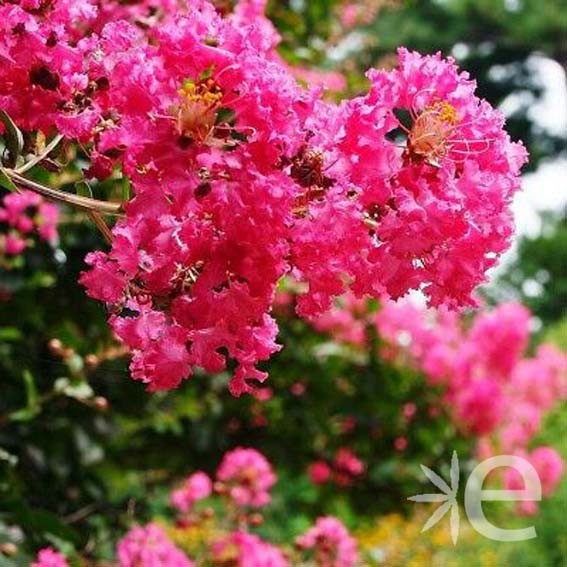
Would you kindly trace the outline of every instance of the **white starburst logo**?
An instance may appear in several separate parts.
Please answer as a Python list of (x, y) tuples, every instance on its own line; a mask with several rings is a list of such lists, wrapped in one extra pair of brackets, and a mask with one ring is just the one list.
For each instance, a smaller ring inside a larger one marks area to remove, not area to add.
[(437, 524), (446, 514), (450, 512), (450, 523), (451, 537), (454, 545), (456, 545), (458, 539), (460, 523), (459, 507), (457, 501), (457, 497), (459, 486), (459, 463), (456, 451), (454, 451), (451, 459), (450, 476), (450, 485), (437, 473), (425, 465), (420, 465), (423, 472), (433, 485), (439, 489), (442, 493), (432, 493), (416, 495), (408, 498), (408, 500), (421, 503), (443, 503), (433, 513), (426, 522), (421, 531), (424, 532)]

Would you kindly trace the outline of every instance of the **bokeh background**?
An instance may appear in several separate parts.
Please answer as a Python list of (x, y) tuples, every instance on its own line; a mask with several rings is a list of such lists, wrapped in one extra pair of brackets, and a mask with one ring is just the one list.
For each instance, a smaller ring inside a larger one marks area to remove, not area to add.
[[(127, 356), (110, 337), (101, 305), (87, 299), (76, 280), (88, 250), (105, 246), (95, 230), (74, 213), (64, 210), (58, 249), (36, 245), (19, 269), (0, 272), (0, 543), (17, 542), (17, 555), (0, 554), (0, 566), (28, 565), (34, 549), (50, 543), (92, 564), (112, 558), (116, 539), (132, 522), (169, 517), (167, 498), (171, 485), (196, 468), (213, 471), (225, 450), (241, 445), (258, 448), (273, 462), (279, 477), (273, 503), (259, 532), (277, 541), (288, 542), (320, 514), (336, 514), (349, 526), (367, 552), (368, 565), (509, 565), (547, 567), (567, 565), (567, 536), (564, 519), (567, 506), (567, 479), (553, 496), (544, 501), (533, 521), (539, 535), (536, 540), (519, 544), (495, 544), (466, 529), (454, 548), (444, 524), (424, 535), (419, 532), (428, 513), (405, 500), (424, 488), (419, 463), (441, 470), (455, 448), (464, 459), (474, 458), (474, 440), (462, 435), (444, 414), (433, 416), (419, 410), (410, 432), (403, 431), (399, 414), (409, 402), (425, 408), (434, 396), (417, 370), (385, 362), (373, 349), (350, 348), (294, 317), (290, 304), (283, 300), (278, 314), (284, 350), (269, 363), (270, 390), (258, 396), (233, 400), (226, 390), (227, 376), (197, 376), (175, 392), (150, 395), (128, 377)], [(521, 301), (533, 311), (532, 349), (547, 340), (567, 351), (567, 7), (563, 0), (371, 0), (356, 2), (325, 0), (271, 1), (269, 13), (283, 38), (281, 53), (292, 65), (310, 70), (331, 86), (330, 98), (364, 91), (364, 70), (370, 67), (392, 67), (396, 46), (451, 55), (477, 79), (480, 95), (505, 112), (510, 136), (524, 141), (532, 157), (524, 177), (524, 191), (516, 200), (517, 235), (512, 249), (481, 292), (488, 306), (513, 299)], [(312, 483), (308, 470), (315, 460), (329, 459), (345, 446), (365, 463), (365, 473), (341, 486)], [(555, 447), (567, 459), (567, 405), (561, 402), (547, 418), (537, 440)], [(491, 512), (506, 525), (526, 525), (508, 505), (491, 507)], [(402, 449), (400, 435), (409, 440)]]

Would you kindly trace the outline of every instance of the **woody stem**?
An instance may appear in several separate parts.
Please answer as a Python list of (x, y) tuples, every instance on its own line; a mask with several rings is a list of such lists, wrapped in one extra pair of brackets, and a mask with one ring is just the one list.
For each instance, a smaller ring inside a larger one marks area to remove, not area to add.
[(108, 202), (69, 193), (48, 187), (26, 178), (22, 176), (14, 170), (8, 169), (3, 169), (4, 173), (17, 185), (31, 190), (49, 199), (65, 203), (83, 210), (95, 212), (100, 214), (119, 215), (123, 212), (121, 203)]

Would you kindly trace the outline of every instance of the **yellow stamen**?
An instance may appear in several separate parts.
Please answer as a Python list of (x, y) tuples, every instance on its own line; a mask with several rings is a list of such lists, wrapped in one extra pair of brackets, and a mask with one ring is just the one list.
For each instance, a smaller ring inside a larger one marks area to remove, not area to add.
[(457, 123), (458, 117), (456, 110), (449, 102), (445, 101), (439, 101), (433, 103), (426, 108), (424, 112), (430, 111), (435, 113), (441, 121), (448, 123), (453, 125)]
[(212, 77), (197, 81), (190, 79), (185, 80), (178, 92), (182, 100), (177, 110), (177, 121), (179, 134), (199, 142), (205, 142), (211, 135), (215, 126), (218, 110), (222, 107), (223, 93), (221, 88)]

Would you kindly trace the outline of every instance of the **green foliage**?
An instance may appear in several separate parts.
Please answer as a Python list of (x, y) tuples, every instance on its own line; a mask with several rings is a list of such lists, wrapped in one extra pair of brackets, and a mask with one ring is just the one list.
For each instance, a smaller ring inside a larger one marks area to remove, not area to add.
[[(567, 297), (567, 276), (565, 268), (567, 264), (567, 214), (560, 215), (549, 214), (542, 217), (543, 228), (540, 235), (533, 237), (525, 237), (520, 240), (516, 257), (512, 264), (489, 291), (489, 295), (497, 300), (513, 297), (527, 305), (545, 325), (556, 322), (566, 315)], [(562, 332), (560, 327), (557, 332)]]

